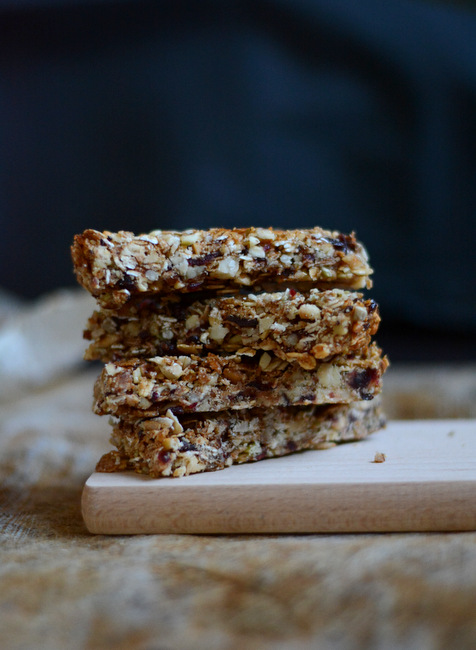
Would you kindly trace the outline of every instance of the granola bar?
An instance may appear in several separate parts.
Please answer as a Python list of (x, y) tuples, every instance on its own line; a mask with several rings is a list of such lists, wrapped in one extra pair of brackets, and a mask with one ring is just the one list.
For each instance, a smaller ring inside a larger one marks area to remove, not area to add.
[(372, 300), (363, 300), (362, 294), (335, 289), (324, 291), (313, 289), (306, 295), (290, 289), (279, 293), (211, 298), (186, 303), (182, 300), (141, 299), (118, 312), (95, 311), (83, 336), (92, 341), (85, 354), (86, 359), (108, 361), (129, 358), (187, 354), (203, 354), (207, 352), (230, 354), (248, 348), (271, 351), (279, 358), (297, 363), (306, 369), (314, 369), (318, 360), (366, 347), (377, 330), (380, 319), (376, 303)]
[(166, 416), (132, 422), (120, 421), (114, 425), (111, 443), (117, 448), (102, 457), (96, 468), (99, 472), (130, 470), (156, 477), (166, 476), (179, 477), (198, 472), (222, 469), (233, 464), (241, 463), (289, 454), (303, 449), (323, 449), (345, 441), (360, 440), (385, 425), (378, 398), (370, 402), (359, 402), (348, 405), (293, 407), (231, 411), (211, 414), (176, 416), (169, 411)]
[(134, 359), (106, 364), (95, 385), (94, 411), (100, 415), (109, 414), (131, 419), (158, 415), (171, 408), (175, 412), (198, 412), (292, 405), (349, 403), (354, 401), (371, 399), (380, 391), (382, 375), (388, 364), (387, 359), (381, 357), (381, 350), (374, 343), (366, 349), (350, 355), (333, 357), (328, 363), (321, 362), (312, 370), (306, 370), (294, 363), (289, 363), (265, 351), (260, 354), (219, 356), (211, 353), (206, 356), (155, 357), (146, 360)]
[(365, 249), (353, 236), (316, 228), (304, 230), (274, 230), (270, 228), (222, 229), (175, 231), (157, 231), (137, 236), (130, 232), (99, 232), (91, 229), (73, 238), (72, 255), (77, 279), (97, 300), (103, 308), (118, 309), (134, 295), (186, 293), (202, 290), (236, 290), (269, 282), (281, 285), (285, 283), (300, 283), (307, 288), (323, 286), (356, 289), (372, 286), (368, 276), (372, 273)]

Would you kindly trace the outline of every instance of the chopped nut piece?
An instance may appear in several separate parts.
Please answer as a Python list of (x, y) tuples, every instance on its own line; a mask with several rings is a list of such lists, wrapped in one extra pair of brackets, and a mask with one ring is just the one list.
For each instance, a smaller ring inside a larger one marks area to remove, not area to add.
[(261, 246), (251, 246), (249, 250), (250, 255), (254, 258), (263, 258), (263, 260), (266, 256), (266, 254), (263, 247)]
[(228, 334), (229, 330), (228, 328), (218, 324), (212, 326), (209, 331), (209, 336), (211, 340), (218, 342), (216, 343), (221, 343), (224, 339), (227, 334)]
[(353, 312), (353, 316), (354, 320), (359, 321), (364, 321), (367, 317), (368, 313), (366, 308), (362, 305), (355, 305)]
[(163, 440), (162, 444), (165, 450), (169, 451), (174, 450), (174, 451), (180, 448), (181, 444), (177, 437), (168, 437)]
[(233, 384), (242, 384), (245, 378), (244, 374), (238, 370), (230, 367), (226, 367), (223, 371), (223, 376)]
[(158, 365), (163, 375), (168, 379), (179, 379), (183, 373), (185, 371), (180, 364), (174, 361), (161, 357), (154, 357), (149, 360)]
[(185, 322), (185, 329), (187, 330), (191, 330), (195, 329), (200, 325), (200, 321), (199, 317), (195, 314), (193, 314), (187, 318)]
[(264, 317), (259, 319), (259, 334), (266, 332), (270, 329), (274, 322), (274, 317), (272, 316), (266, 316)]
[(225, 259), (220, 261), (217, 268), (216, 273), (216, 277), (223, 279), (233, 278), (236, 277), (239, 268), (239, 264), (237, 260), (231, 259)]
[(113, 376), (121, 372), (120, 368), (116, 367), (111, 363), (107, 363), (105, 367), (105, 371), (107, 375), (112, 376)]
[(266, 352), (264, 352), (261, 356), (259, 361), (259, 365), (262, 370), (265, 370), (270, 364), (272, 359), (271, 355)]
[(299, 307), (298, 313), (301, 318), (307, 320), (318, 320), (321, 315), (321, 311), (317, 305), (305, 303)]
[(336, 336), (343, 336), (347, 333), (348, 329), (346, 324), (344, 323), (338, 323), (338, 324), (334, 326), (333, 331)]
[(197, 242), (200, 238), (200, 233), (197, 231), (193, 231), (189, 232), (185, 232), (185, 233), (181, 235), (180, 240), (181, 245), (186, 247), (191, 245)]
[(274, 240), (276, 236), (275, 232), (271, 229), (258, 228), (255, 230), (255, 234), (258, 239), (262, 241), (272, 241)]
[(158, 280), (159, 276), (158, 272), (154, 270), (150, 269), (149, 269), (145, 272), (145, 276), (149, 281), (154, 282)]
[(181, 433), (183, 432), (183, 428), (179, 420), (173, 412), (169, 409), (166, 412), (166, 417), (170, 419), (172, 422), (172, 428), (175, 434), (176, 433)]
[(338, 384), (340, 380), (340, 376), (339, 369), (329, 363), (325, 363), (320, 365), (317, 373), (318, 379), (320, 383), (323, 387), (329, 387), (333, 385)]
[(248, 242), (250, 246), (250, 247), (259, 245), (260, 244), (260, 240), (258, 237), (251, 235), (248, 238)]
[(307, 370), (312, 370), (316, 367), (317, 363), (316, 358), (315, 358), (309, 354), (303, 353), (299, 353), (289, 353), (288, 356), (290, 359), (296, 359), (301, 367)]

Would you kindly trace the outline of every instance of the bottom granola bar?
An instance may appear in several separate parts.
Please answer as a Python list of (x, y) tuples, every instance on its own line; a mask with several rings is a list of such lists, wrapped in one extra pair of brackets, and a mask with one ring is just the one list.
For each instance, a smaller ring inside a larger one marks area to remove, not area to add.
[(324, 448), (341, 442), (359, 440), (384, 426), (385, 422), (379, 399), (368, 402), (357, 402), (346, 405), (335, 405), (258, 409), (176, 416), (169, 410), (166, 416), (129, 422), (119, 420), (114, 426), (111, 442), (117, 449), (106, 454), (101, 458), (96, 468), (97, 472), (111, 472), (131, 469), (137, 472), (154, 477), (181, 477), (192, 473), (222, 469), (230, 465), (285, 455), (299, 450)]

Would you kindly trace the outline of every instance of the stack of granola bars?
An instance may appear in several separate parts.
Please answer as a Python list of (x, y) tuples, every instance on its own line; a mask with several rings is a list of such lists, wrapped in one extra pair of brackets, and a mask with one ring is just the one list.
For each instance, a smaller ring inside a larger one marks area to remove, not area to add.
[(366, 251), (354, 236), (320, 229), (282, 231), (262, 228), (226, 230), (158, 231), (138, 236), (128, 232), (111, 233), (89, 230), (75, 237), (72, 253), (78, 281), (95, 296), (99, 307), (89, 320), (84, 336), (91, 341), (85, 358), (105, 362), (95, 386), (94, 412), (114, 416), (111, 442), (117, 448), (104, 456), (98, 464), (98, 471), (133, 470), (153, 476), (180, 476), (307, 449), (322, 448), (338, 442), (361, 439), (384, 425), (378, 396), (388, 362), (372, 339), (379, 325), (378, 305), (355, 290), (371, 287)]

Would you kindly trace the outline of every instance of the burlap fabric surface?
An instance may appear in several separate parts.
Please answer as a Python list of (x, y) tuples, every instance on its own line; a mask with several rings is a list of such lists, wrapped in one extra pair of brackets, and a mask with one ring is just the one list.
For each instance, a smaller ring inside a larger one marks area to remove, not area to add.
[[(38, 648), (59, 649), (225, 649), (390, 648), (410, 650), (476, 647), (476, 533), (428, 534), (251, 536), (92, 536), (86, 531), (80, 515), (81, 488), (102, 452), (108, 448), (109, 424), (91, 413), (91, 392), (96, 369), (76, 368), (71, 359), (57, 371), (29, 386), (25, 376), (3, 367), (0, 412), (1, 545), (0, 554), (0, 646), (6, 650)], [(393, 416), (417, 417), (420, 403), (425, 417), (474, 417), (476, 387), (475, 368), (414, 370), (396, 367), (389, 373), (386, 385), (388, 412)], [(80, 331), (88, 305), (79, 298), (70, 310)], [(44, 321), (44, 311), (27, 317), (30, 325)], [(13, 345), (11, 337), (5, 341), (0, 330), (0, 349)], [(447, 379), (451, 378), (451, 396), (444, 400)], [(72, 340), (78, 335), (72, 326), (67, 328)], [(415, 395), (420, 386), (420, 401)]]

